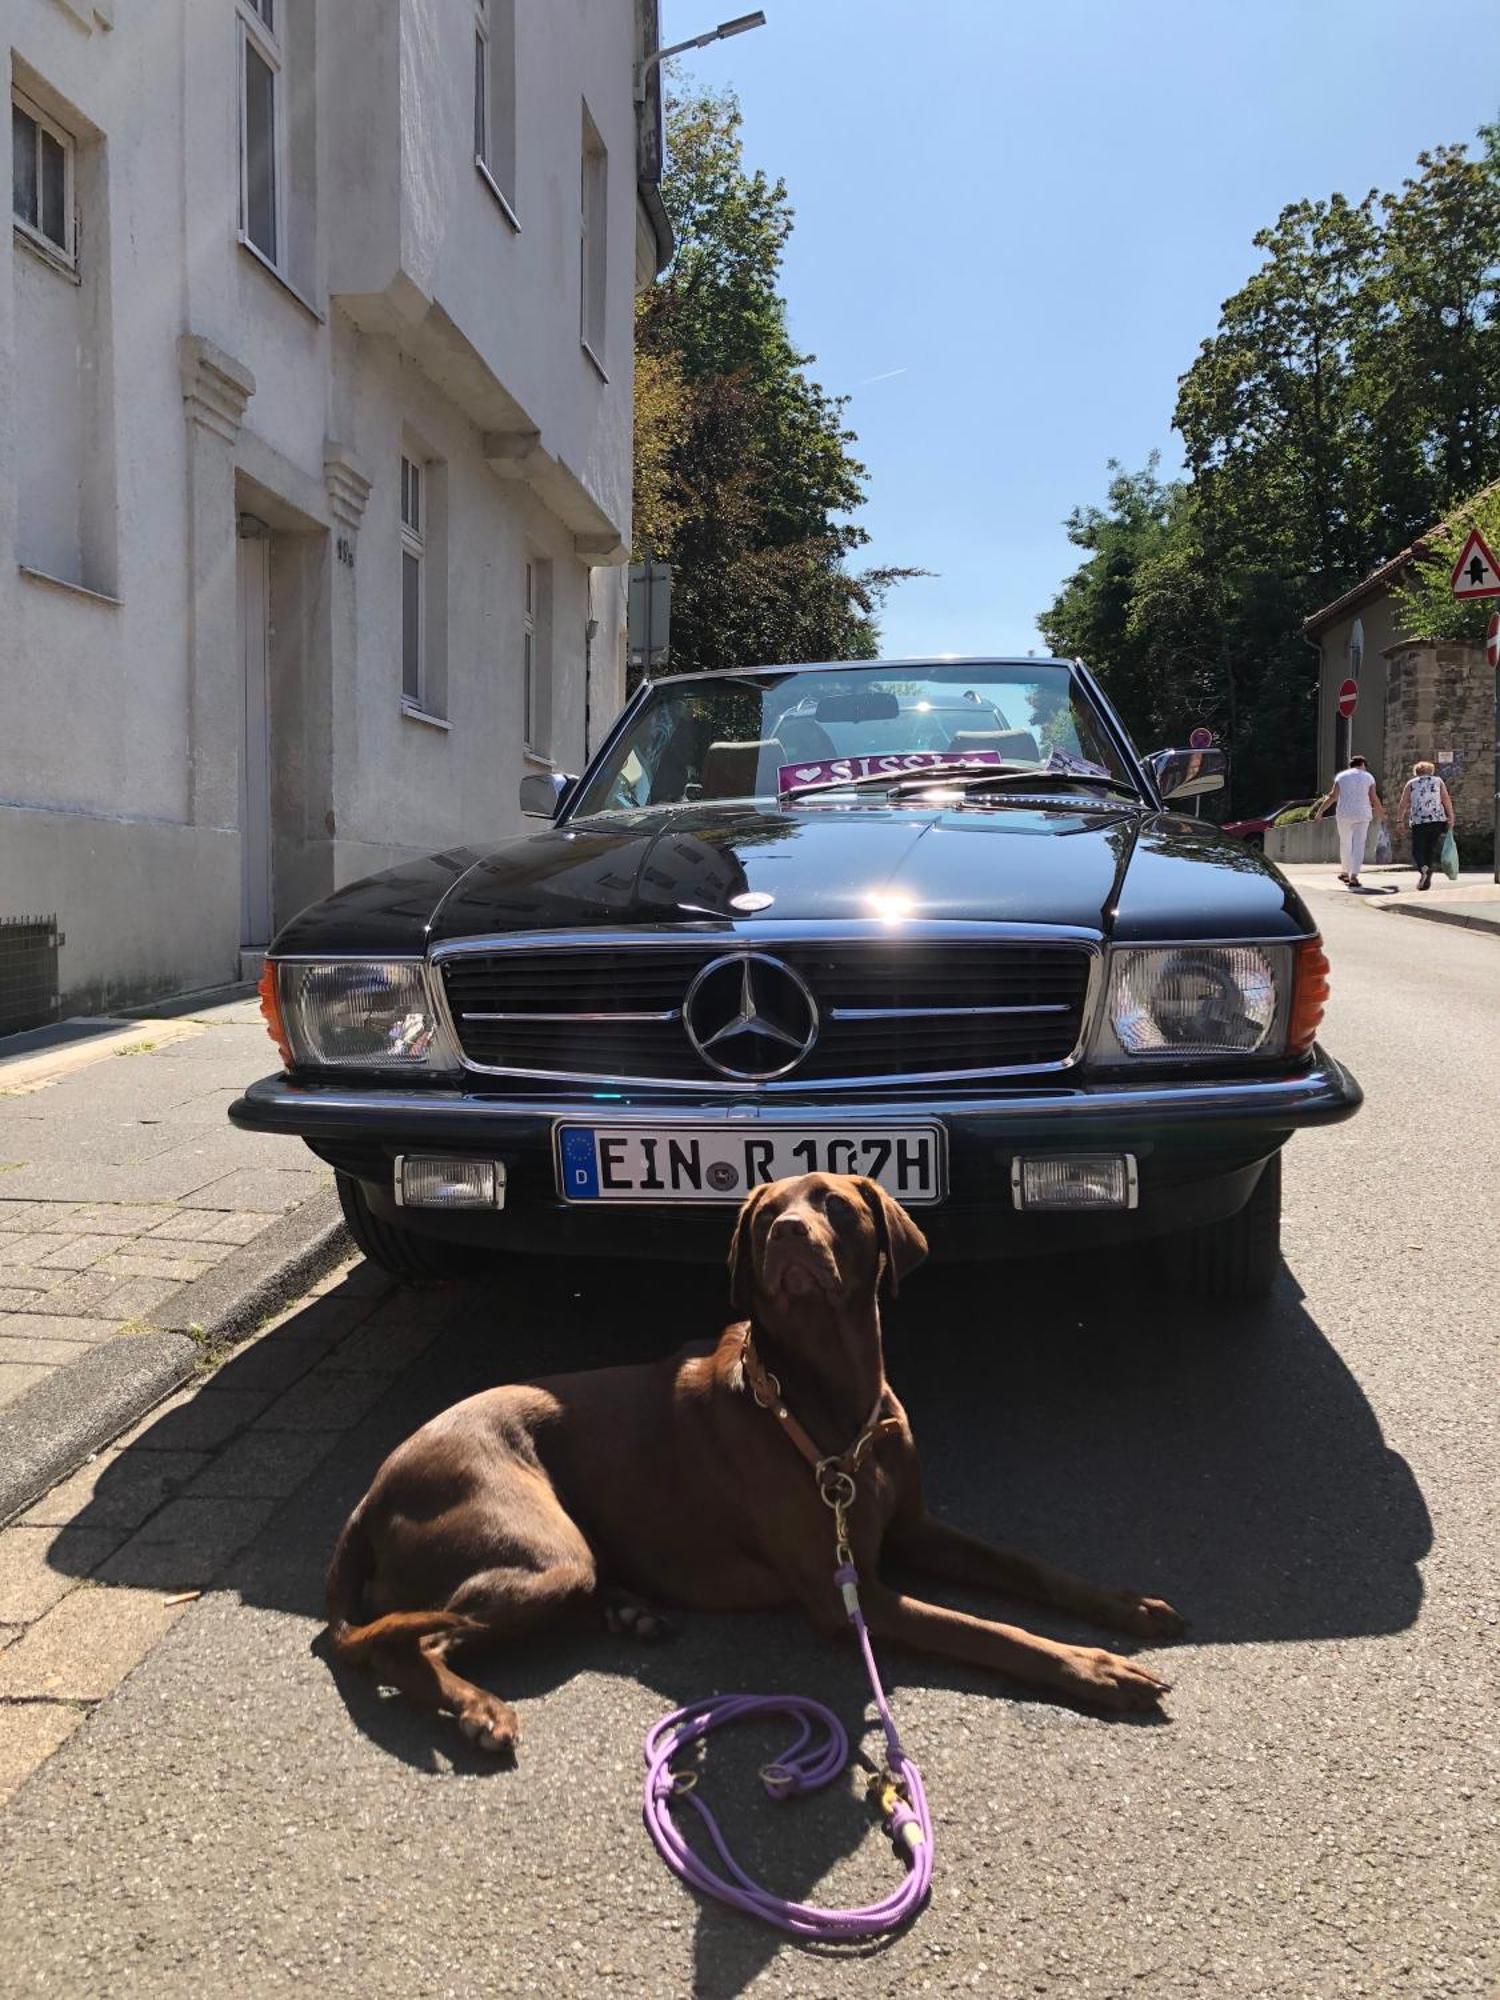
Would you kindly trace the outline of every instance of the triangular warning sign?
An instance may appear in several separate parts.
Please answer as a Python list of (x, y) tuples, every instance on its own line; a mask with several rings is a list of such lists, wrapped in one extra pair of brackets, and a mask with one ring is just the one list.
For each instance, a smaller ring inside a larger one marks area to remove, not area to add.
[(1475, 529), (1470, 532), (1451, 574), (1451, 593), (1458, 599), (1472, 599), (1500, 596), (1500, 566), (1479, 531)]

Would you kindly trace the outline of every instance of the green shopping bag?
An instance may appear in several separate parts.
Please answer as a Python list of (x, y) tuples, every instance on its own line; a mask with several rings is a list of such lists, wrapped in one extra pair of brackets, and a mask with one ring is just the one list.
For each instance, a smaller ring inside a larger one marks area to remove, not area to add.
[(1440, 866), (1444, 874), (1450, 881), (1458, 878), (1460, 870), (1459, 857), (1453, 830), (1450, 826), (1445, 832), (1440, 854)]

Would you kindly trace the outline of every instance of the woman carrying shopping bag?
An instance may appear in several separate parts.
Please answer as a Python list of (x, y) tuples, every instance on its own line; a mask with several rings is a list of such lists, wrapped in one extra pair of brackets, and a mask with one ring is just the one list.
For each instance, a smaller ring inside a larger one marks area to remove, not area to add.
[(1445, 782), (1437, 775), (1433, 762), (1424, 760), (1414, 763), (1412, 775), (1403, 788), (1397, 811), (1398, 828), (1410, 828), (1413, 861), (1420, 871), (1418, 889), (1425, 891), (1430, 888), (1434, 869), (1444, 863), (1445, 836), (1451, 835), (1454, 824), (1454, 809)]

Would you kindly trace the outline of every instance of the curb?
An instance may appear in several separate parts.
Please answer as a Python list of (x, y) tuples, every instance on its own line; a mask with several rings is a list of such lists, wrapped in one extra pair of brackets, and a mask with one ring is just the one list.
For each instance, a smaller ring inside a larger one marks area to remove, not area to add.
[(352, 1250), (335, 1191), (327, 1189), (300, 1204), (206, 1275), (179, 1288), (151, 1317), (152, 1332), (105, 1339), (0, 1410), (0, 1524), (24, 1509), (194, 1374), (206, 1346), (230, 1346), (281, 1307), (292, 1302)]
[(179, 1333), (155, 1332), (107, 1339), (30, 1389), (0, 1411), (0, 1524), (20, 1512), (184, 1382), (193, 1372), (199, 1356), (193, 1342)]
[(231, 1345), (283, 1306), (289, 1304), (353, 1250), (335, 1190), (327, 1188), (300, 1204), (204, 1275), (183, 1286), (149, 1316), (152, 1327), (167, 1332), (189, 1334), (201, 1345)]
[(1500, 935), (1500, 903), (1495, 918), (1480, 918), (1435, 906), (1407, 903), (1386, 906), (1394, 913), (1493, 935)]

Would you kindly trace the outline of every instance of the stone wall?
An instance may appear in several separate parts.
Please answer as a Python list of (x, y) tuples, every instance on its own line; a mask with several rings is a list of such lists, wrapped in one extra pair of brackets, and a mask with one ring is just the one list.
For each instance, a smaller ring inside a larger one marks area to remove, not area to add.
[(1405, 641), (1387, 649), (1384, 785), (1381, 793), (1393, 817), (1403, 784), (1414, 762), (1425, 758), (1436, 764), (1452, 795), (1459, 836), (1492, 836), (1494, 829), (1494, 765), (1495, 677), (1480, 646)]

